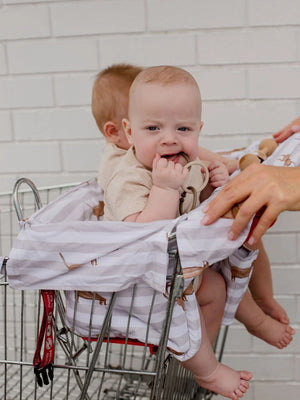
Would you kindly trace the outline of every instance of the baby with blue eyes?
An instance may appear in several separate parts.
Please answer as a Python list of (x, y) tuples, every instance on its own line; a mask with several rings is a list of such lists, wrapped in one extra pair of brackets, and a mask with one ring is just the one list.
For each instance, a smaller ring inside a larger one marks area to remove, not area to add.
[[(123, 119), (123, 127), (128, 141), (131, 147), (112, 175), (105, 189), (105, 219), (138, 222), (147, 222), (162, 219), (171, 219), (178, 216), (179, 200), (181, 196), (181, 189), (189, 174), (187, 163), (198, 160), (199, 154), (199, 147), (198, 142), (201, 129), (203, 124), (201, 120), (201, 98), (199, 88), (193, 77), (183, 69), (172, 67), (152, 67), (141, 72), (134, 81), (130, 89), (128, 112), (129, 117)], [(205, 162), (209, 172), (209, 181), (205, 188), (197, 195), (196, 206), (210, 195), (215, 187), (221, 186), (226, 183), (229, 177), (228, 170), (223, 162), (216, 160)], [(198, 188), (203, 180), (203, 175), (199, 167), (194, 178), (193, 186)], [(182, 208), (185, 212), (189, 210), (189, 195), (182, 200), (187, 205)], [(125, 203), (129, 203), (128, 211), (122, 210)], [(121, 197), (122, 208), (119, 204), (111, 204), (119, 201), (117, 197)], [(128, 193), (128, 202), (124, 198), (124, 193)], [(118, 210), (115, 216), (116, 206)]]
[[(116, 64), (102, 71), (98, 74), (93, 87), (92, 108), (96, 123), (106, 139), (101, 158), (98, 181), (105, 193), (105, 220), (146, 222), (160, 219), (173, 218), (197, 206), (204, 199), (208, 197), (213, 189), (226, 183), (229, 175), (237, 169), (237, 160), (227, 158), (198, 146), (198, 138), (202, 127), (201, 116), (201, 98), (198, 86), (192, 76), (182, 69), (173, 67), (155, 67), (144, 70), (135, 66), (124, 64)], [(236, 316), (245, 326), (251, 334), (280, 349), (285, 347), (291, 342), (295, 332), (290, 325), (286, 312), (273, 296), (270, 262), (260, 240), (258, 257), (255, 263), (255, 274), (252, 274), (250, 292), (246, 293), (238, 308)], [(224, 280), (220, 275), (216, 276), (208, 268), (202, 275), (201, 290), (197, 290), (197, 298), (205, 324), (210, 343), (212, 343), (221, 320), (225, 302)], [(214, 374), (204, 382), (199, 367), (202, 361), (194, 359), (196, 370), (190, 364), (186, 367), (191, 369), (201, 385), (219, 393), (229, 393), (233, 386), (238, 386), (237, 393), (241, 394), (248, 384), (249, 373), (239, 375), (242, 380), (236, 379), (237, 375), (230, 370), (218, 367), (218, 374)], [(191, 171), (187, 172), (187, 163), (191, 162), (197, 163), (199, 157), (206, 164), (209, 174), (209, 180), (206, 186), (199, 166), (192, 167)], [(222, 380), (220, 374), (227, 370), (231, 389), (218, 388), (214, 378)], [(197, 189), (196, 194), (183, 190), (191, 186)], [(214, 356), (210, 354), (209, 360), (215, 362)], [(212, 314), (214, 318), (212, 323), (209, 318)], [(210, 294), (209, 300), (205, 286)], [(206, 187), (200, 192), (200, 186)], [(236, 394), (231, 398), (238, 398)]]
[[(192, 168), (190, 172), (187, 163), (197, 162), (199, 155), (198, 139), (203, 124), (201, 120), (201, 98), (199, 88), (193, 77), (186, 71), (176, 67), (160, 66), (148, 68), (139, 73), (130, 87), (128, 117), (122, 120), (124, 130), (128, 141), (131, 146), (112, 173), (104, 188), (104, 219), (134, 222), (148, 222), (176, 218), (179, 214), (179, 204), (183, 203), (180, 208), (182, 212), (187, 212), (209, 196), (215, 187), (225, 184), (229, 176), (227, 168), (221, 161), (215, 160), (207, 163), (209, 179), (207, 184), (203, 183), (203, 175), (202, 168)], [(207, 267), (202, 273), (196, 293), (202, 336), (201, 345), (197, 353), (189, 360), (182, 362), (183, 367), (191, 371), (200, 386), (229, 398), (236, 400), (244, 395), (248, 388), (252, 373), (245, 371), (236, 371), (225, 365), (218, 362), (213, 351), (212, 346), (220, 326), (226, 301), (226, 288), (223, 276)], [(203, 191), (182, 196), (187, 180), (189, 186), (196, 188), (204, 185)]]

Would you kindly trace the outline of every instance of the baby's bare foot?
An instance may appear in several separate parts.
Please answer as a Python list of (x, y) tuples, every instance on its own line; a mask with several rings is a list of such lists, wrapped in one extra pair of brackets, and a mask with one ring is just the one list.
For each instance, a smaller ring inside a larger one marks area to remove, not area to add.
[(249, 387), (248, 381), (252, 378), (252, 374), (247, 371), (236, 371), (229, 367), (223, 364), (218, 363), (217, 367), (210, 375), (203, 377), (200, 376), (196, 377), (195, 375), (196, 382), (202, 387), (216, 393), (233, 400), (237, 400), (245, 394)]
[(281, 349), (285, 347), (292, 341), (295, 330), (290, 326), (282, 323), (274, 319), (267, 315), (263, 319), (260, 323), (253, 327), (246, 327), (249, 332), (253, 335), (263, 340), (269, 344)]
[(276, 320), (284, 324), (289, 324), (289, 319), (287, 314), (283, 307), (273, 298), (269, 299), (261, 299), (255, 298), (255, 301), (264, 312), (271, 317)]

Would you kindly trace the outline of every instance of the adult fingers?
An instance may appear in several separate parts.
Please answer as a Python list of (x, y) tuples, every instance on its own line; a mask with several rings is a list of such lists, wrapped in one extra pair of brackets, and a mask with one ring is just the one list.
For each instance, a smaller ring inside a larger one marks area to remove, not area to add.
[(277, 141), (276, 142), (280, 143), (282, 141), (281, 139), (286, 129), (285, 127), (284, 129), (282, 129), (279, 131), (273, 134), (273, 138)]
[(258, 211), (265, 205), (263, 201), (258, 199), (254, 199), (250, 197), (239, 205), (239, 209), (235, 217), (232, 225), (228, 234), (229, 239), (234, 240), (238, 237), (250, 221), (253, 216)]
[(272, 224), (273, 224), (277, 217), (280, 212), (274, 208), (270, 206), (265, 209), (262, 215), (259, 219), (257, 224), (254, 229), (248, 241), (250, 245), (257, 243), (259, 240), (266, 232)]
[(236, 180), (237, 177), (227, 184), (225, 186), (209, 204), (203, 210), (206, 214), (203, 219), (202, 222), (205, 226), (215, 221), (222, 216), (227, 212), (236, 204), (248, 197), (250, 193), (247, 187), (244, 186), (243, 191), (240, 185), (238, 184), (239, 180)]

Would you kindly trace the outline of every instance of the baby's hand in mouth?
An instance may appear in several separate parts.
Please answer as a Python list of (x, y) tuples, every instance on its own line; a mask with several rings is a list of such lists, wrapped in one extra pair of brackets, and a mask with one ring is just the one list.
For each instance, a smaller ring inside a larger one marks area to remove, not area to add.
[(184, 166), (177, 162), (172, 161), (180, 156), (179, 154), (167, 155), (161, 156), (157, 153), (153, 161), (152, 178), (153, 176), (153, 184), (161, 188), (178, 190), (185, 180), (188, 173), (188, 169)]

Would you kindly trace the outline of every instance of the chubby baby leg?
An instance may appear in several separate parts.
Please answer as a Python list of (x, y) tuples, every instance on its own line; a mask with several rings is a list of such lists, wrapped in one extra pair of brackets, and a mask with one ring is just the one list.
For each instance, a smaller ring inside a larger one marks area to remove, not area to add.
[(271, 316), (266, 315), (253, 299), (247, 291), (240, 303), (236, 313), (236, 318), (245, 325), (249, 333), (280, 349), (284, 348), (292, 341), (295, 330), (290, 326), (270, 317)]
[(226, 299), (226, 287), (225, 282), (222, 276), (217, 272), (210, 269), (206, 269), (202, 275), (202, 279), (201, 284), (196, 294), (197, 301), (201, 309), (202, 314), (205, 322), (206, 329), (210, 342), (213, 343), (215, 341), (222, 319), (224, 311)]
[(218, 362), (212, 349), (207, 333), (202, 313), (199, 309), (201, 323), (202, 339), (200, 348), (194, 357), (182, 363), (183, 367), (184, 367), (192, 372), (197, 383), (204, 388), (228, 398), (236, 400), (243, 396), (249, 387), (249, 381), (253, 375), (247, 371), (236, 371), (229, 367)]
[(258, 249), (259, 253), (257, 258), (253, 265), (253, 272), (249, 284), (249, 288), (252, 296), (255, 301), (265, 314), (269, 315), (272, 318), (284, 324), (289, 324), (289, 319), (287, 314), (283, 307), (278, 303), (274, 297), (270, 262), (262, 241), (261, 239), (255, 246), (250, 246), (251, 249)]

